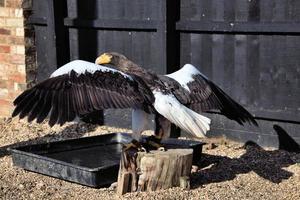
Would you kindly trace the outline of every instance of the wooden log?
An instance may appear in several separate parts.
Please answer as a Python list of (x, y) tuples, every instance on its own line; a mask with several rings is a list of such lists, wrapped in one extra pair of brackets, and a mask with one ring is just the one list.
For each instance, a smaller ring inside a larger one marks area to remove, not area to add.
[(193, 149), (169, 149), (166, 151), (150, 151), (149, 153), (143, 152), (137, 152), (132, 150), (124, 152), (122, 152), (118, 177), (117, 194), (121, 195), (128, 192), (143, 191), (153, 191), (175, 187), (181, 187), (186, 189), (190, 189), (190, 181), (189, 176), (191, 171), (193, 156)]

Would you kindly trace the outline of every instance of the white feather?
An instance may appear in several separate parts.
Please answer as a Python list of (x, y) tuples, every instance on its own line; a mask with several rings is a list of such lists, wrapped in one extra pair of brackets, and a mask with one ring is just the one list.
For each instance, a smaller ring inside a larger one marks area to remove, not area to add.
[(175, 80), (179, 83), (180, 83), (182, 87), (183, 87), (189, 91), (191, 91), (190, 90), (187, 85), (189, 83), (193, 81), (194, 81), (193, 76), (199, 74), (203, 76), (204, 78), (209, 79), (204, 75), (194, 66), (190, 64), (185, 64), (181, 69), (173, 73), (165, 75)]
[(96, 71), (109, 72), (107, 71), (114, 73), (119, 73), (123, 75), (123, 76), (132, 80), (132, 78), (126, 74), (125, 74), (122, 72), (115, 69), (114, 69), (100, 65), (99, 65), (89, 62), (81, 60), (74, 60), (62, 66), (53, 72), (50, 77), (54, 77), (70, 73), (73, 69), (76, 73), (81, 74), (86, 72), (93, 73)]
[(155, 90), (153, 93), (155, 97), (154, 107), (159, 113), (182, 129), (191, 134), (194, 136), (200, 137), (204, 137), (207, 131), (210, 130), (210, 126), (209, 126), (211, 121), (210, 119), (195, 112), (183, 105), (177, 100), (173, 94), (163, 94), (162, 92)]

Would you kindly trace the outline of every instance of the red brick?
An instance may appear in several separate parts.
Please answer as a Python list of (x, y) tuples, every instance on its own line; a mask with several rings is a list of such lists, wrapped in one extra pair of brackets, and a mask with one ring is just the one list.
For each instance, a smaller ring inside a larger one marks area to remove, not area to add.
[(10, 55), (10, 63), (15, 64), (25, 64), (25, 55), (17, 54), (13, 54), (15, 55)]
[(7, 81), (5, 80), (0, 80), (0, 88), (7, 88)]
[(9, 53), (10, 51), (10, 46), (4, 45), (0, 45), (0, 53)]
[(2, 99), (7, 98), (9, 94), (9, 90), (6, 88), (0, 88), (0, 99)]
[(24, 37), (10, 36), (9, 39), (9, 44), (20, 45), (24, 45)]
[(13, 105), (12, 104), (10, 105), (0, 106), (0, 116), (7, 116), (11, 115), (11, 110), (13, 109)]
[(10, 60), (9, 56), (6, 54), (0, 53), (0, 62), (3, 63), (8, 63)]
[(11, 33), (11, 31), (7, 29), (3, 28), (0, 28), (0, 34), (3, 35), (10, 35)]
[(0, 44), (8, 44), (9, 42), (9, 36), (5, 35), (0, 35)]
[(20, 45), (24, 45), (25, 42), (24, 37), (20, 37), (11, 35), (0, 35), (0, 44), (5, 44)]
[(5, 22), (7, 28), (8, 27), (23, 27), (23, 19), (21, 18), (7, 18)]
[(25, 75), (19, 74), (12, 74), (14, 75), (10, 75), (9, 78), (9, 79), (14, 81), (18, 83), (23, 83), (27, 80), (26, 79)]
[(22, 2), (22, 0), (6, 0), (5, 7), (16, 8), (21, 8)]
[(11, 106), (11, 102), (7, 100), (0, 99), (0, 105), (3, 106)]

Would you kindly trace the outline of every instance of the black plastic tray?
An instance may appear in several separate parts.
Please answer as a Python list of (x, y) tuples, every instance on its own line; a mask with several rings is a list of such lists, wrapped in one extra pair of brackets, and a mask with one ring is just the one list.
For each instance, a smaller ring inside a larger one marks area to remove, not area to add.
[[(18, 166), (27, 170), (47, 175), (61, 179), (93, 187), (107, 186), (117, 180), (122, 143), (127, 143), (131, 141), (131, 135), (124, 133), (112, 133), (114, 134), (109, 134), (55, 142), (23, 146), (12, 149), (10, 149), (14, 165)], [(194, 162), (200, 159), (202, 150), (203, 143), (196, 141), (172, 139), (168, 139), (163, 142), (167, 148), (193, 148), (194, 152), (193, 158)]]

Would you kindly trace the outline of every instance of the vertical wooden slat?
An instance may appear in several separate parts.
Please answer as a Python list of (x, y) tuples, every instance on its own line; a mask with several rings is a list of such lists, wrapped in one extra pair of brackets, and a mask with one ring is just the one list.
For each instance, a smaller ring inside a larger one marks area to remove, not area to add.
[(53, 67), (57, 68), (57, 55), (55, 37), (56, 39), (55, 28), (55, 16), (54, 5), (54, 1), (52, 0), (47, 0), (48, 9), (47, 24), (47, 33), (48, 31), (47, 38), (47, 47), (49, 52), (47, 60), (46, 60), (49, 66), (53, 66)]
[(236, 98), (236, 100), (244, 105), (247, 103), (246, 97), (247, 93), (246, 92), (245, 81), (247, 78), (247, 36), (245, 35), (236, 35), (235, 38), (235, 54), (234, 73), (233, 77), (234, 79), (234, 95)]
[(273, 21), (281, 21), (281, 22), (285, 20), (286, 12), (285, 14), (286, 10), (286, 5), (287, 7), (286, 1), (278, 0), (274, 0), (275, 4), (273, 8)]
[(229, 94), (233, 94), (234, 79), (232, 75), (234, 74), (235, 58), (235, 44), (235, 39), (234, 35), (224, 35), (224, 46), (223, 50), (224, 58), (224, 81), (225, 79), (223, 89), (224, 87), (225, 91), (229, 93)]
[(260, 3), (259, 5), (260, 1), (258, 0), (251, 0), (249, 3), (249, 10), (248, 21), (260, 21)]
[(212, 52), (212, 76), (213, 78), (216, 82), (217, 83), (221, 85), (224, 85), (224, 82), (226, 82), (226, 80), (224, 80), (225, 69), (224, 68), (224, 56), (223, 52), (224, 48), (224, 35), (219, 34), (216, 34), (212, 35), (212, 47), (213, 45)]
[(255, 10), (250, 6), (253, 5), (253, 1), (241, 0), (239, 1), (235, 1), (235, 21), (242, 22), (248, 21), (247, 20), (249, 15), (255, 15)]
[(225, 0), (223, 1), (224, 5), (224, 21), (229, 21), (227, 22), (234, 21), (235, 19), (235, 4), (231, 2), (233, 1), (231, 1)]
[(202, 35), (201, 56), (201, 68), (206, 75), (207, 77), (212, 78), (212, 58), (212, 35), (210, 34), (204, 34)]
[[(166, 44), (166, 72), (169, 73), (175, 71), (180, 68), (180, 37), (179, 32), (176, 31), (176, 23), (179, 19), (180, 13), (180, 1), (178, 0), (165, 0), (167, 1), (162, 1), (162, 2), (165, 7), (165, 23), (163, 27), (165, 28), (165, 34), (164, 36)], [(180, 129), (172, 125), (171, 130), (172, 128), (171, 137), (179, 137), (180, 135)]]
[(183, 34), (180, 34), (180, 64), (181, 68), (184, 64), (188, 63), (191, 63), (192, 60), (191, 55), (191, 34), (185, 33), (181, 33)]
[(268, 22), (272, 21), (273, 15), (273, 9), (275, 5), (275, 4), (274, 0), (262, 0), (264, 1), (260, 1), (260, 20), (263, 22)]
[(212, 21), (224, 21), (224, 3), (222, 1), (218, 0), (211, 0), (211, 9), (212, 9), (211, 13), (212, 17)]
[(212, 18), (212, 1), (210, 0), (203, 0), (199, 2), (202, 2), (201, 7), (202, 5), (201, 14), (200, 12), (201, 16), (201, 20), (206, 21), (210, 21)]
[(64, 18), (67, 17), (67, 6), (66, 1), (57, 0), (53, 0), (54, 4), (53, 4), (55, 11), (54, 10), (55, 16), (54, 14), (55, 26), (55, 38), (56, 54), (57, 66), (59, 67), (65, 64), (70, 61), (70, 53), (69, 35), (68, 31), (66, 27), (64, 27)]
[[(195, 65), (200, 68), (200, 70), (204, 72), (204, 65), (203, 67), (201, 62), (203, 58), (202, 55), (203, 54), (202, 51), (205, 51), (202, 48), (203, 35), (202, 34), (198, 34), (192, 33), (190, 35), (190, 45), (191, 63)], [(188, 49), (185, 51), (189, 51)]]
[(245, 88), (247, 91), (247, 105), (253, 105), (258, 97), (257, 87), (259, 87), (259, 74), (260, 70), (259, 55), (260, 54), (259, 47), (260, 43), (259, 36), (255, 35), (248, 35), (247, 40), (247, 62), (248, 60), (247, 66), (246, 73), (247, 71), (246, 77), (247, 75), (246, 84), (247, 84)]
[(180, 50), (180, 38), (179, 34), (176, 30), (176, 23), (179, 19), (180, 7), (180, 1), (178, 0), (167, 0), (166, 3), (166, 19), (165, 23), (166, 29), (166, 64), (167, 72), (172, 72), (177, 69), (179, 69), (180, 61), (180, 54), (179, 56)]

